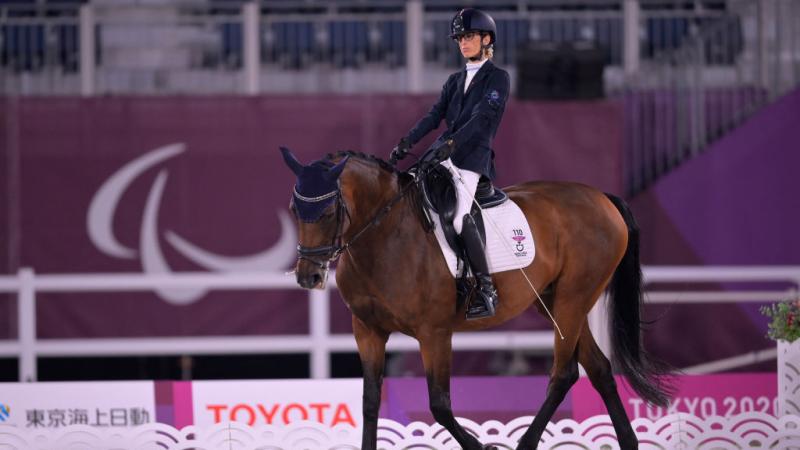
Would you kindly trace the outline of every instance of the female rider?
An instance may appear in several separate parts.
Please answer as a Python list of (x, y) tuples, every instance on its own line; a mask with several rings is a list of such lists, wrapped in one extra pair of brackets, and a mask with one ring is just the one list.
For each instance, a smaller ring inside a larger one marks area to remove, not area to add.
[(430, 149), (445, 160), (440, 163), (449, 169), (457, 186), (457, 207), (453, 225), (462, 240), (469, 264), (478, 284), (478, 301), (471, 304), (467, 312), (467, 319), (476, 319), (494, 315), (497, 302), (497, 294), (489, 274), (483, 242), (475, 222), (469, 214), (471, 209), (477, 185), (482, 175), (492, 181), (495, 176), (493, 158), (492, 141), (502, 117), (510, 88), (510, 81), (508, 73), (491, 62), (496, 35), (496, 25), (491, 16), (484, 12), (473, 8), (467, 8), (458, 12), (452, 20), (450, 37), (459, 45), (461, 53), (467, 61), (464, 69), (451, 75), (443, 86), (440, 97), (430, 110), (397, 145), (390, 156), (394, 160), (404, 159), (411, 147), (431, 131), (438, 127), (442, 119), (446, 120), (447, 128)]

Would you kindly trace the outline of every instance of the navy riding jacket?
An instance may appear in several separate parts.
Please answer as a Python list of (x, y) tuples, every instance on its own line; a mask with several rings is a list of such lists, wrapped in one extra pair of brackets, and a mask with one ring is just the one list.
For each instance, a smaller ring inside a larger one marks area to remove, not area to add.
[(474, 76), (465, 94), (466, 68), (451, 75), (443, 86), (440, 97), (425, 117), (420, 120), (408, 134), (408, 139), (411, 144), (415, 144), (431, 131), (438, 127), (442, 119), (446, 121), (447, 129), (437, 140), (432, 149), (451, 137), (455, 143), (455, 148), (450, 158), (456, 167), (478, 173), (493, 180), (495, 176), (492, 143), (503, 114), (510, 88), (510, 77), (506, 71), (496, 66), (490, 60), (485, 62)]

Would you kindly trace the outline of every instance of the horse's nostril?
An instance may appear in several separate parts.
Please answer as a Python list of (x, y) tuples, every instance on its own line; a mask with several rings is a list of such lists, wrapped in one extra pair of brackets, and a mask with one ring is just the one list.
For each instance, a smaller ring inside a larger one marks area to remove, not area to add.
[(323, 278), (322, 274), (316, 273), (311, 274), (306, 274), (302, 276), (298, 273), (297, 280), (298, 284), (302, 287), (306, 289), (313, 289), (322, 282)]

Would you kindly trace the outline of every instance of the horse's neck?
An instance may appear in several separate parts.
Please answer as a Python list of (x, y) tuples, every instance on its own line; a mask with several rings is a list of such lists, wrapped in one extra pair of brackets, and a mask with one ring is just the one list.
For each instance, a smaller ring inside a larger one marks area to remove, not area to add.
[[(401, 182), (395, 174), (389, 178), (373, 175), (372, 192), (354, 192), (355, 196), (363, 193), (364, 198), (359, 198), (359, 215), (365, 218), (359, 221), (357, 228), (373, 223), (353, 244), (343, 256), (342, 264), (337, 267), (337, 283), (350, 310), (363, 321), (383, 330), (407, 329), (405, 324), (412, 324), (413, 318), (421, 316), (425, 310), (423, 293), (436, 287), (429, 285), (431, 277), (418, 278), (420, 273), (435, 273), (435, 264), (441, 264), (441, 273), (446, 274), (446, 268), (440, 259), (431, 256), (437, 249), (428, 237), (416, 211), (413, 186), (402, 192)], [(371, 220), (388, 206), (390, 210), (375, 223)], [(367, 189), (371, 184), (365, 183), (358, 186)], [(386, 299), (397, 299), (393, 303)], [(390, 175), (383, 170), (382, 175)]]
[(384, 204), (398, 192), (397, 185), (397, 176), (389, 173), (372, 164), (359, 160), (359, 164), (342, 174), (342, 178), (345, 194), (353, 208), (353, 213), (351, 217), (352, 225), (350, 233), (354, 233), (369, 223), (375, 215), (383, 208)]
[[(351, 216), (352, 224), (347, 237), (351, 238), (365, 229), (364, 235), (357, 238), (367, 242), (358, 244), (360, 254), (366, 251), (386, 252), (397, 243), (390, 237), (402, 228), (415, 225), (409, 221), (415, 220), (415, 215), (412, 209), (411, 192), (405, 192), (404, 198), (400, 198), (402, 187), (397, 175), (389, 173), (379, 168), (370, 166), (370, 170), (356, 171), (348, 181), (352, 187), (351, 195), (355, 205), (355, 214)], [(390, 211), (385, 211), (386, 207), (390, 207)]]

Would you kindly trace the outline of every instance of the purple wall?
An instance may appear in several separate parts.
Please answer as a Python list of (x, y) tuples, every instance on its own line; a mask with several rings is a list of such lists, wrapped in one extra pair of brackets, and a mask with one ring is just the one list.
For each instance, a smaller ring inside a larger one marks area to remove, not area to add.
[[(800, 264), (800, 241), (797, 230), (800, 219), (800, 198), (797, 183), (800, 157), (800, 89), (761, 111), (739, 128), (718, 141), (701, 155), (664, 177), (632, 201), (632, 206), (641, 227), (643, 262), (647, 264), (742, 265)], [(665, 331), (656, 335), (652, 346), (658, 349), (658, 353), (670, 355), (670, 360), (683, 365), (705, 361), (710, 357), (732, 356), (774, 345), (764, 338), (767, 327), (756, 306), (702, 305), (652, 309), (653, 316), (665, 313), (655, 327)], [(705, 331), (699, 335), (686, 333), (687, 326)]]
[[(434, 99), (428, 96), (280, 96), (257, 97), (45, 99), (27, 98), (14, 103), (0, 100), (0, 181), (0, 273), (31, 265), (39, 272), (140, 272), (141, 260), (109, 257), (92, 244), (86, 232), (86, 212), (95, 192), (117, 169), (158, 147), (177, 142), (185, 143), (185, 152), (142, 173), (122, 196), (112, 228), (122, 244), (135, 248), (140, 240), (144, 204), (158, 174), (166, 170), (167, 180), (156, 224), (166, 260), (174, 270), (201, 270), (163, 241), (168, 229), (214, 253), (233, 256), (250, 254), (271, 247), (281, 234), (276, 212), (286, 208), (293, 179), (277, 157), (277, 146), (288, 145), (306, 162), (334, 150), (350, 148), (386, 156), (397, 139), (427, 110)], [(794, 235), (800, 209), (794, 173), (800, 165), (800, 92), (795, 92), (766, 110), (631, 201), (642, 228), (642, 255), (645, 264), (800, 264), (800, 241)], [(40, 337), (261, 334), (303, 332), (308, 312), (304, 293), (212, 293), (187, 306), (174, 306), (151, 294), (115, 294), (113, 303), (103, 294), (69, 295), (41, 295), (38, 311)], [(621, 193), (622, 109), (618, 102), (545, 103), (510, 101), (496, 140), (499, 186), (535, 179), (578, 180), (615, 193)], [(683, 366), (768, 347), (762, 318), (750, 307), (700, 305), (649, 309), (649, 316), (662, 316), (649, 335), (650, 347), (674, 364)], [(15, 336), (15, 302), (0, 299), (0, 335)], [(505, 327), (517, 329), (550, 329), (547, 322), (531, 311)], [(332, 327), (337, 332), (349, 331), (349, 313), (340, 302), (334, 302)], [(20, 227), (12, 230), (13, 204), (10, 191), (18, 191)], [(21, 171), (9, 173), (9, 160), (18, 151)], [(434, 140), (433, 133), (415, 151)], [(687, 325), (699, 333), (686, 333)]]
[[(800, 89), (763, 110), (743, 125), (714, 144), (699, 157), (680, 167), (633, 200), (636, 216), (648, 231), (643, 248), (645, 262), (663, 264), (800, 264), (800, 241), (796, 232), (800, 217), (800, 199), (797, 182), (800, 163)], [(681, 248), (674, 252), (675, 239), (679, 240)]]
[[(0, 101), (0, 142), (0, 274), (6, 273), (12, 269), (17, 258), (11, 253), (11, 249), (16, 247), (11, 242), (15, 238), (11, 231), (11, 224), (16, 220), (12, 213), (12, 200), (10, 189), (15, 184), (15, 175), (16, 171), (12, 172), (12, 168), (14, 164), (14, 158), (11, 152), (16, 138), (15, 133), (9, 133), (9, 129), (13, 129), (16, 116), (11, 114), (5, 114), (14, 106), (4, 101)], [(11, 319), (17, 316), (16, 301), (10, 294), (0, 293), (0, 339), (15, 339), (17, 335), (17, 321)]]
[[(4, 272), (13, 272), (28, 265), (40, 273), (142, 272), (141, 246), (146, 204), (160, 174), (166, 179), (155, 222), (156, 241), (171, 270), (203, 270), (166, 242), (170, 231), (217, 255), (244, 256), (272, 247), (281, 235), (278, 211), (287, 209), (293, 178), (278, 156), (278, 145), (290, 146), (303, 161), (319, 158), (327, 152), (349, 148), (386, 156), (394, 144), (430, 106), (435, 98), (428, 96), (278, 96), (254, 98), (235, 97), (71, 98), (28, 98), (0, 105), (19, 140), (2, 139), (3, 158), (17, 151), (21, 154), (19, 188), (21, 241), (0, 246)], [(43, 338), (68, 337), (258, 334), (304, 332), (307, 320), (306, 292), (241, 293), (216, 293), (184, 306), (169, 304), (152, 294), (115, 294), (112, 302), (107, 294), (41, 294), (38, 302), (39, 336)], [(542, 178), (579, 180), (619, 194), (621, 190), (621, 105), (612, 101), (585, 103), (526, 103), (511, 100), (496, 141), (498, 184), (502, 185)], [(96, 191), (119, 169), (159, 147), (182, 142), (186, 150), (139, 173), (120, 197), (111, 228), (118, 241), (138, 255), (128, 258), (114, 257), (94, 246), (87, 233), (87, 213)], [(532, 311), (508, 327), (545, 329), (549, 324)], [(333, 328), (340, 331), (349, 330), (349, 316), (343, 305), (336, 303)], [(10, 329), (11, 307), (0, 303), (0, 328)], [(10, 203), (7, 191), (1, 190), (4, 211)], [(416, 151), (434, 140), (433, 133)], [(11, 230), (0, 228), (6, 238)]]
[[(689, 148), (693, 126), (693, 117), (688, 103), (690, 99), (682, 90), (654, 89), (626, 93), (624, 97), (625, 107), (626, 139), (626, 176), (631, 184), (630, 190), (638, 190), (638, 186), (646, 186), (664, 172), (668, 161)], [(723, 135), (740, 123), (742, 113), (766, 102), (767, 94), (765, 90), (749, 86), (736, 87), (710, 88), (703, 91), (704, 112), (703, 133), (712, 141)]]

